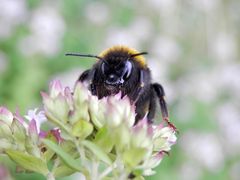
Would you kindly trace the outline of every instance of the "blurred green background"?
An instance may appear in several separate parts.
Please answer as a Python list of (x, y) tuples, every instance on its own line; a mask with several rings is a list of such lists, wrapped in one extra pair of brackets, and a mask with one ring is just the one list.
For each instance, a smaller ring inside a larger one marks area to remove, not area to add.
[[(40, 91), (47, 90), (48, 82), (53, 79), (58, 78), (66, 85), (72, 87), (75, 81), (83, 70), (91, 67), (95, 60), (63, 56), (67, 52), (78, 52), (96, 54), (107, 48), (117, 44), (124, 44), (141, 51), (148, 51), (147, 61), (152, 71), (154, 81), (161, 83), (165, 88), (170, 111), (171, 119), (177, 126), (180, 132), (177, 145), (174, 146), (170, 156), (165, 158), (157, 169), (157, 174), (146, 179), (151, 180), (206, 180), (214, 179), (223, 180), (227, 179), (234, 180), (240, 180), (240, 43), (240, 0), (151, 0), (93, 1), (73, 0), (69, 1), (57, 0), (0, 0), (0, 105), (7, 106), (10, 110), (15, 111), (17, 107), (23, 115), (29, 108), (39, 107), (41, 100)], [(5, 157), (0, 157), (0, 180), (4, 179), (4, 173), (10, 173), (13, 179), (25, 180), (30, 179), (40, 180), (45, 178), (36, 174), (27, 175), (15, 173), (15, 166)], [(65, 179), (80, 179), (79, 174)]]

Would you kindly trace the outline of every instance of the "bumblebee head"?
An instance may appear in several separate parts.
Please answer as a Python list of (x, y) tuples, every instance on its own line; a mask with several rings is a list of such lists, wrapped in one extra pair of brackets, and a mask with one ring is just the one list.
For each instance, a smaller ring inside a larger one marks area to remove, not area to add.
[(136, 63), (138, 63), (138, 65), (143, 65), (143, 59), (142, 54), (147, 54), (146, 52), (142, 52), (140, 53), (135, 50), (128, 48), (124, 46), (115, 46), (113, 47), (108, 49), (102, 52), (99, 56), (105, 60), (101, 62), (101, 71), (104, 77), (104, 83), (108, 86), (116, 86), (123, 85), (130, 77), (133, 72), (133, 68), (136, 68)]
[(125, 59), (127, 60), (115, 61), (106, 61), (109, 63), (103, 62), (101, 64), (101, 73), (103, 74), (104, 78), (104, 83), (107, 85), (113, 86), (117, 86), (123, 84), (130, 76), (132, 72), (133, 65), (132, 64), (129, 60)]
[(87, 57), (93, 57), (99, 59), (98, 63), (98, 70), (101, 72), (104, 84), (109, 89), (121, 86), (128, 80), (133, 72), (133, 69), (137, 66), (143, 68), (145, 68), (146, 65), (144, 57), (141, 55), (147, 54), (147, 52), (143, 52), (139, 53), (139, 52), (133, 49), (129, 48), (125, 46), (114, 46), (111, 48), (107, 49), (101, 53), (100, 54), (99, 56), (91, 55), (78, 54), (74, 53), (69, 53), (65, 55), (69, 55)]

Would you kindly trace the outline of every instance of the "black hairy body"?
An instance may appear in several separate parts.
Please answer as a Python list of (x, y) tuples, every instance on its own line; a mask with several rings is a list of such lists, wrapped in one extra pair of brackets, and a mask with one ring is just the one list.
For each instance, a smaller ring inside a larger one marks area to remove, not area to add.
[(93, 66), (92, 68), (85, 71), (79, 77), (78, 81), (85, 82), (89, 82), (89, 89), (93, 95), (95, 95), (100, 99), (107, 96), (116, 94), (121, 91), (122, 96), (128, 96), (132, 104), (136, 105), (136, 114), (135, 123), (146, 116), (149, 122), (153, 122), (152, 121), (155, 115), (156, 109), (156, 103), (159, 102), (161, 109), (163, 119), (167, 121), (171, 126), (171, 124), (168, 120), (168, 112), (166, 103), (163, 96), (165, 96), (163, 87), (157, 83), (152, 83), (151, 76), (151, 72), (147, 65), (143, 56), (144, 53), (140, 53), (133, 49), (123, 46), (115, 46), (104, 51), (98, 56), (89, 55), (73, 54), (66, 54), (69, 55), (73, 55), (89, 57), (94, 57), (99, 59)]

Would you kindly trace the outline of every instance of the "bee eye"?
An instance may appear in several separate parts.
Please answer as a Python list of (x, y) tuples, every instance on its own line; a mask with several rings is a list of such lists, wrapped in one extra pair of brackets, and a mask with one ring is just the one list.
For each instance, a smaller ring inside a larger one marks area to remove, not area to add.
[(128, 79), (132, 71), (132, 63), (128, 61), (126, 61), (123, 73), (123, 79)]
[(104, 75), (108, 70), (109, 69), (107, 64), (104, 62), (103, 62), (101, 66), (101, 70)]

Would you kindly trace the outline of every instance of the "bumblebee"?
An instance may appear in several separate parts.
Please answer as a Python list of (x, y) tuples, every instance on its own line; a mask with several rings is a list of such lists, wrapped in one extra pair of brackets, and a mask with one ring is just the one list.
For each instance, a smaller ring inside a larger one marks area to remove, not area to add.
[(82, 73), (77, 81), (89, 83), (89, 89), (93, 95), (97, 96), (100, 99), (107, 96), (116, 94), (121, 91), (122, 96), (128, 96), (132, 104), (136, 105), (136, 112), (135, 123), (136, 123), (147, 115), (148, 122), (152, 124), (155, 114), (157, 105), (156, 103), (158, 99), (158, 103), (159, 102), (163, 119), (168, 123), (168, 125), (176, 129), (173, 124), (170, 123), (168, 119), (168, 112), (167, 105), (165, 99), (165, 93), (163, 88), (161, 84), (157, 83), (152, 83), (151, 78), (151, 72), (147, 65), (146, 61), (143, 55), (147, 54), (147, 52), (139, 52), (134, 49), (124, 46), (114, 46), (110, 48), (105, 50), (97, 56), (93, 55), (82, 54), (74, 53), (67, 53), (66, 56), (72, 56), (91, 57), (99, 59), (92, 67), (93, 68), (87, 70)]

